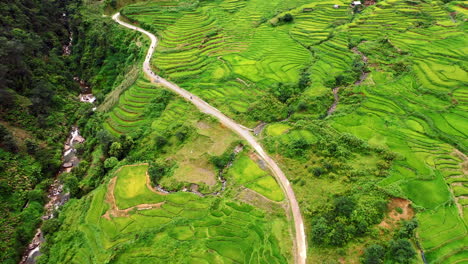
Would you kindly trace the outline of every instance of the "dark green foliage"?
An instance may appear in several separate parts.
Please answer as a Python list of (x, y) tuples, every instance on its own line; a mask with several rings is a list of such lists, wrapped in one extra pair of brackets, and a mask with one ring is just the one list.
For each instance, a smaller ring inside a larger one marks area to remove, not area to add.
[(45, 200), (46, 195), (45, 194), (44, 190), (39, 189), (35, 189), (30, 191), (29, 191), (27, 195), (27, 199), (30, 201), (35, 201), (41, 203), (43, 203)]
[(174, 134), (177, 139), (181, 142), (184, 142), (190, 134), (191, 133), (191, 129), (189, 127), (185, 126), (181, 126), (177, 129), (176, 129)]
[(160, 89), (162, 90), (157, 90), (158, 92), (155, 96), (153, 100), (146, 106), (145, 115), (151, 118), (156, 118), (160, 116), (173, 96), (169, 91)]
[(118, 142), (113, 142), (110, 147), (109, 151), (109, 155), (115, 157), (117, 157), (117, 159), (121, 159), (120, 158), (123, 154), (123, 150), (122, 145)]
[(342, 216), (344, 217), (349, 218), (351, 214), (355, 209), (356, 207), (356, 203), (352, 197), (344, 196), (340, 197), (338, 197), (334, 199), (334, 209), (336, 216)]
[(314, 176), (318, 177), (325, 173), (326, 171), (323, 169), (325, 168), (319, 167), (318, 166), (316, 167), (311, 168), (311, 172), (312, 172)]
[(12, 135), (4, 126), (0, 124), (0, 147), (10, 152), (16, 152), (18, 151), (18, 147)]
[(26, 146), (26, 150), (28, 154), (33, 155), (34, 155), (40, 150), (39, 145), (35, 141), (28, 139), (25, 142)]
[(353, 196), (339, 196), (334, 198), (331, 207), (324, 208), (312, 215), (316, 216), (312, 220), (312, 231), (311, 238), (313, 243), (320, 246), (327, 246), (340, 247), (346, 245), (349, 241), (355, 237), (360, 237), (366, 235), (371, 225), (375, 224), (381, 221), (385, 208), (379, 204), (386, 203), (375, 196), (371, 203), (366, 200), (359, 204)]
[(248, 111), (248, 115), (254, 120), (258, 120), (263, 121), (268, 123), (286, 118), (288, 113), (287, 106), (280, 102), (276, 97), (269, 95), (264, 96), (266, 97), (261, 98), (251, 105)]
[(230, 162), (234, 159), (235, 155), (229, 148), (228, 150), (221, 155), (219, 156), (213, 156), (209, 159), (218, 170), (223, 170), (228, 164)]
[(60, 224), (61, 224), (58, 218), (54, 218), (44, 221), (42, 226), (41, 229), (43, 232), (45, 236), (55, 233), (60, 228)]
[(327, 221), (324, 217), (319, 217), (312, 220), (312, 232), (311, 237), (314, 243), (321, 245), (328, 244), (328, 238), (330, 231), (330, 227)]
[(286, 13), (285, 15), (278, 18), (278, 25), (289, 23), (293, 22), (294, 18), (290, 13)]
[(387, 259), (389, 259), (392, 263), (407, 264), (412, 262), (412, 259), (414, 259), (416, 255), (416, 253), (413, 247), (409, 241), (410, 240), (404, 239), (399, 239), (395, 241), (390, 241), (390, 243), (387, 254)]
[(159, 135), (158, 134), (155, 138), (155, 146), (159, 149), (163, 148), (168, 142), (167, 138), (163, 136)]
[(300, 88), (294, 84), (291, 84), (279, 83), (271, 89), (271, 92), (280, 102), (285, 103), (291, 98), (297, 95), (301, 92)]
[(161, 178), (167, 175), (171, 172), (174, 165), (169, 162), (159, 159), (157, 160), (149, 163), (148, 173), (150, 177), (153, 184), (154, 185), (158, 185)]
[(77, 166), (73, 168), (73, 173), (78, 177), (76, 178), (82, 179), (85, 177), (86, 173), (90, 166), (88, 161), (84, 160), (83, 160), (79, 162), (78, 166)]
[(285, 154), (286, 156), (293, 157), (299, 157), (303, 156), (305, 152), (310, 146), (310, 145), (305, 139), (301, 138), (297, 139), (296, 139), (289, 142), (288, 146), (288, 150)]
[(385, 254), (385, 250), (381, 245), (375, 244), (368, 247), (363, 254), (362, 263), (367, 264), (379, 264), (383, 263)]
[(407, 264), (412, 263), (416, 255), (416, 253), (412, 245), (408, 239), (398, 239), (396, 240), (391, 240), (388, 244), (383, 246), (378, 244), (374, 244), (368, 247), (365, 251), (361, 259), (362, 263), (367, 264), (379, 264), (384, 263)]
[(418, 227), (418, 223), (416, 219), (411, 219), (413, 220), (404, 221), (403, 220), (402, 225), (398, 232), (395, 235), (396, 238), (400, 238), (401, 239), (405, 238), (409, 239), (414, 237), (414, 233), (416, 228)]
[(112, 169), (113, 168), (117, 165), (118, 161), (119, 160), (115, 157), (109, 157), (111, 158), (107, 158), (104, 162), (104, 168), (108, 169)]
[(301, 92), (303, 92), (310, 84), (310, 77), (308, 72), (305, 68), (305, 70), (301, 71), (300, 78), (298, 82), (298, 86)]
[(60, 175), (62, 181), (66, 189), (69, 192), (71, 197), (79, 197), (81, 193), (80, 194), (81, 191), (79, 185), (79, 180), (74, 173), (64, 173)]
[(111, 144), (115, 139), (107, 130), (103, 129), (96, 134), (96, 138), (97, 138), (105, 153), (107, 153)]

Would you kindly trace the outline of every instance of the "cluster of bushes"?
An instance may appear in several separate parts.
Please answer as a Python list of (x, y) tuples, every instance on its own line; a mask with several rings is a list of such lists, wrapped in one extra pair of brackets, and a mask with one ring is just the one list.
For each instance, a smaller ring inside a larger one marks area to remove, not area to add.
[(273, 27), (274, 26), (277, 26), (285, 24), (292, 23), (294, 20), (294, 16), (292, 14), (288, 13), (287, 13), (282, 16), (280, 16), (278, 17), (276, 22), (272, 22)]
[(373, 244), (366, 248), (365, 252), (362, 256), (361, 260), (363, 264), (371, 264), (392, 263), (407, 264), (412, 263), (416, 256), (416, 253), (413, 246), (410, 241), (414, 236), (414, 231), (418, 225), (417, 221), (414, 219), (409, 221), (403, 221), (402, 226), (395, 234), (393, 239), (386, 243), (378, 244)]
[(298, 111), (303, 111), (307, 110), (309, 102), (302, 100), (300, 96), (310, 84), (310, 75), (306, 68), (301, 71), (299, 79), (297, 83), (278, 83), (269, 88), (269, 94), (261, 98), (254, 102), (247, 112), (249, 118), (256, 121), (260, 120), (268, 123), (269, 122), (277, 121), (285, 118), (293, 112)]
[(162, 177), (166, 176), (172, 173), (175, 166), (175, 162), (166, 161), (162, 159), (158, 159), (149, 163), (148, 173), (150, 177), (151, 181), (154, 186), (158, 185), (160, 180), (162, 179)]
[(150, 118), (158, 118), (166, 108), (170, 100), (172, 99), (173, 95), (172, 93), (168, 91), (163, 89), (155, 90), (158, 92), (157, 93), (148, 105), (146, 106), (145, 111), (145, 116), (149, 117)]
[(356, 81), (357, 80), (358, 80), (361, 74), (368, 71), (366, 64), (363, 62), (361, 57), (359, 56), (355, 56), (352, 64), (350, 69), (345, 71), (338, 75), (328, 79), (325, 82), (325, 86), (330, 88), (341, 87), (345, 87), (350, 85)]
[(319, 246), (343, 246), (356, 237), (361, 237), (367, 234), (372, 226), (382, 221), (386, 206), (385, 200), (375, 197), (368, 199), (360, 203), (354, 196), (340, 196), (334, 198), (332, 204), (327, 207), (323, 208), (319, 211), (313, 213), (311, 232), (311, 238), (313, 243)]

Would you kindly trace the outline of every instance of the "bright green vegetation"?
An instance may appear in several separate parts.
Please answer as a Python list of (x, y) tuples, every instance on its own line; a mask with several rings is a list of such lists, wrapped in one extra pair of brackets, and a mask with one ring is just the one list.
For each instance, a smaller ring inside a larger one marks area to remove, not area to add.
[(152, 192), (148, 188), (146, 184), (147, 177), (145, 172), (149, 169), (147, 165), (143, 165), (139, 166), (127, 166), (120, 169), (116, 174), (117, 180), (114, 192), (116, 203), (119, 209), (125, 209), (139, 204), (150, 203), (157, 203), (162, 201), (163, 196), (157, 196)]
[[(152, 61), (154, 70), (201, 97), (228, 115), (252, 127), (259, 121), (270, 122), (261, 136), (264, 144), (288, 175), (308, 221), (310, 263), (331, 262), (340, 260), (359, 261), (356, 252), (369, 246), (387, 255), (402, 246), (407, 254), (408, 238), (415, 248), (415, 236), (395, 239), (396, 226), (379, 232), (377, 225), (386, 213), (378, 202), (395, 196), (411, 200), (419, 223), (416, 233), (420, 244), (430, 262), (441, 263), (466, 260), (467, 215), (466, 175), (460, 166), (466, 158), (467, 144), (466, 87), (468, 83), (466, 56), (467, 48), (465, 22), (466, 16), (465, 3), (458, 1), (451, 2), (386, 0), (364, 8), (358, 13), (347, 7), (348, 2), (315, 1), (268, 1), (260, 0), (244, 1), (218, 0), (198, 2), (144, 2), (125, 7), (122, 13), (160, 36), (161, 42)], [(349, 197), (357, 205), (351, 210), (369, 217), (363, 220), (326, 213), (337, 208), (333, 203), (335, 197)], [(313, 242), (313, 232), (320, 223), (318, 215), (331, 222), (321, 235), (329, 241)], [(340, 87), (337, 110), (327, 118), (326, 113), (333, 100), (331, 88)], [(246, 170), (248, 164), (236, 165), (245, 158), (241, 156), (236, 160), (232, 169)], [(290, 13), (294, 19), (285, 24), (279, 20)], [(369, 206), (367, 214), (360, 211), (367, 202)], [(256, 174), (243, 173), (246, 180)], [(342, 8), (334, 9), (332, 4), (340, 4)], [(362, 76), (363, 82), (354, 85)], [(343, 248), (336, 254), (336, 247)], [(338, 239), (342, 244), (333, 243)]]
[[(295, 82), (304, 66), (311, 62), (311, 57), (303, 46), (288, 37), (287, 32), (273, 28), (263, 21), (261, 17), (275, 10), (274, 4), (261, 1), (241, 2), (228, 8), (225, 2), (216, 1), (199, 4), (193, 1), (191, 5), (184, 2), (147, 2), (128, 6), (121, 12), (127, 17), (138, 22), (144, 27), (154, 30), (161, 38), (152, 62), (156, 71), (195, 93), (230, 116), (237, 116), (248, 124), (260, 118), (276, 119), (286, 117), (286, 107), (275, 98), (270, 97), (266, 92), (272, 84), (279, 82)], [(243, 8), (243, 12), (238, 12), (238, 8)], [(267, 95), (267, 99), (259, 100)], [(281, 5), (282, 1), (276, 1)]]
[(112, 110), (109, 114), (109, 117), (104, 127), (108, 129), (112, 134), (117, 135), (130, 132), (135, 130), (145, 122), (144, 114), (146, 113), (152, 117), (157, 117), (165, 109), (167, 102), (167, 97), (165, 91), (156, 88), (146, 80), (140, 78), (130, 87), (126, 91), (120, 95), (117, 105)]
[(161, 261), (173, 263), (287, 263), (289, 248), (280, 248), (280, 241), (289, 239), (286, 230), (288, 226), (283, 218), (265, 212), (245, 203), (239, 203), (228, 197), (213, 197), (201, 198), (194, 194), (181, 192), (162, 196), (143, 188), (146, 165), (123, 168), (114, 176), (118, 177), (115, 191), (127, 188), (132, 195), (118, 196), (118, 202), (137, 206), (145, 196), (144, 202), (155, 201), (165, 201), (161, 208), (129, 211), (127, 215), (107, 218), (103, 216), (110, 207), (105, 197), (108, 191), (106, 184), (102, 185), (82, 199), (69, 202), (61, 213), (62, 228), (54, 235), (55, 242), (46, 258), (42, 259), (40, 263), (104, 263), (111, 261), (118, 263), (161, 263)]
[(249, 156), (245, 155), (241, 155), (234, 163), (229, 170), (228, 175), (228, 179), (229, 181), (231, 176), (235, 181), (259, 193), (272, 200), (277, 201), (282, 201), (284, 198), (284, 194), (282, 190), (273, 177), (266, 171), (260, 168), (258, 164), (252, 160)]
[(268, 136), (278, 136), (286, 132), (290, 127), (289, 125), (280, 123), (276, 123), (276, 124), (269, 125), (266, 129), (266, 132)]
[[(63, 145), (72, 125), (78, 125), (85, 138), (91, 141), (80, 148), (79, 152), (91, 161), (91, 153), (87, 152), (97, 143), (92, 139), (96, 131), (97, 124), (88, 121), (92, 106), (88, 104), (80, 104), (77, 99), (80, 89), (73, 77), (78, 77), (90, 85), (100, 102), (113, 85), (121, 82), (125, 74), (141, 57), (145, 40), (139, 33), (129, 34), (108, 18), (103, 18), (98, 4), (83, 5), (81, 1), (72, 0), (62, 1), (3, 1), (0, 5), (0, 41), (2, 62), (0, 68), (0, 249), (0, 263), (19, 263), (22, 254), (42, 222), (41, 216), (49, 187), (60, 168)], [(99, 151), (95, 151), (92, 167), (86, 160), (71, 174), (64, 179), (73, 195), (81, 195), (98, 185), (104, 173), (100, 161)], [(64, 47), (71, 44), (71, 54), (64, 54)], [(86, 180), (79, 184), (85, 174)], [(71, 36), (74, 40), (69, 44)]]

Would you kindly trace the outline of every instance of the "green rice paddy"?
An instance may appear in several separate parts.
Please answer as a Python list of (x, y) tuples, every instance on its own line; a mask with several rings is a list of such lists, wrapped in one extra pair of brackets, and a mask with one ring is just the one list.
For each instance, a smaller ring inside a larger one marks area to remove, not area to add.
[[(285, 121), (269, 123), (259, 137), (289, 177), (304, 214), (311, 215), (336, 196), (367, 188), (389, 195), (409, 199), (416, 211), (418, 222), (417, 237), (430, 263), (461, 263), (467, 261), (468, 182), (464, 162), (467, 149), (468, 76), (467, 71), (466, 2), (453, 2), (389, 0), (380, 1), (355, 14), (345, 1), (259, 0), (172, 1), (143, 1), (122, 9), (123, 16), (158, 35), (160, 41), (151, 63), (154, 71), (204, 99), (227, 115), (249, 127), (254, 127), (259, 122), (249, 114), (254, 104), (265, 99), (278, 83), (297, 83), (303, 71), (307, 73), (311, 83), (299, 97), (305, 108), (299, 111), (291, 104), (288, 109), (291, 114)], [(203, 198), (187, 193), (160, 196), (147, 189), (143, 179), (144, 165), (134, 169), (123, 168), (117, 173), (116, 200), (120, 209), (144, 203), (164, 202), (161, 208), (128, 212), (128, 216), (108, 219), (101, 217), (109, 208), (104, 201), (106, 190), (102, 185), (83, 200), (71, 202), (67, 209), (63, 235), (74, 247), (57, 246), (51, 249), (61, 254), (57, 262), (90, 263), (166, 262), (183, 263), (283, 263), (291, 261), (290, 249), (282, 243), (289, 240), (285, 219), (268, 214), (254, 206), (240, 203), (233, 198), (231, 191), (219, 198)], [(114, 135), (128, 134), (141, 136), (134, 151), (140, 156), (174, 160), (178, 165), (168, 183), (174, 182), (214, 184), (216, 172), (208, 157), (223, 154), (238, 137), (200, 116), (194, 107), (180, 99), (172, 98), (158, 115), (151, 117), (151, 105), (161, 89), (140, 78), (135, 84), (125, 91), (107, 117), (104, 127)], [(227, 171), (228, 188), (246, 187), (273, 201), (282, 202), (285, 196), (274, 179), (249, 152), (242, 151)], [(355, 248), (343, 248), (338, 255), (308, 243), (309, 262), (358, 261)], [(363, 152), (339, 140), (348, 133), (363, 141), (370, 151)], [(332, 95), (330, 82), (340, 87), (338, 104), (334, 114), (326, 116)], [(186, 142), (179, 143), (173, 135), (178, 126), (189, 126), (194, 132)], [(287, 13), (294, 15), (293, 23), (278, 25), (278, 18)], [(160, 135), (167, 137), (169, 144), (161, 149), (154, 147)], [(382, 149), (395, 154), (395, 159), (385, 165)], [(360, 85), (354, 85), (364, 70), (368, 75)], [(339, 78), (352, 78), (347, 84), (336, 84)], [(310, 219), (306, 218), (306, 231), (310, 233)], [(364, 237), (359, 242), (366, 243), (374, 238)], [(340, 159), (331, 159), (338, 152)], [(361, 69), (363, 58), (367, 63)]]
[(232, 177), (236, 182), (241, 184), (255, 191), (271, 200), (279, 202), (284, 199), (284, 195), (282, 190), (278, 184), (275, 180), (267, 171), (260, 168), (258, 164), (254, 162), (251, 158), (246, 155), (241, 155), (234, 163), (229, 170), (228, 175), (228, 181)]
[[(51, 250), (57, 258), (48, 260), (54, 263), (108, 263), (159, 263), (163, 262), (182, 263), (288, 263), (290, 249), (280, 247), (281, 241), (289, 239), (284, 230), (288, 225), (284, 219), (267, 214), (263, 211), (247, 204), (237, 202), (229, 198), (202, 197), (189, 193), (180, 192), (167, 195), (159, 195), (144, 188), (147, 165), (124, 167), (116, 174), (117, 180), (115, 194), (119, 206), (136, 205), (142, 202), (164, 202), (160, 208), (134, 210), (123, 216), (102, 217), (110, 207), (105, 197), (109, 189), (103, 184), (84, 199), (72, 201), (64, 210), (64, 223), (58, 237), (67, 241), (63, 244), (57, 244)], [(119, 190), (127, 189), (129, 194), (122, 194)], [(280, 229), (280, 233), (272, 231)]]

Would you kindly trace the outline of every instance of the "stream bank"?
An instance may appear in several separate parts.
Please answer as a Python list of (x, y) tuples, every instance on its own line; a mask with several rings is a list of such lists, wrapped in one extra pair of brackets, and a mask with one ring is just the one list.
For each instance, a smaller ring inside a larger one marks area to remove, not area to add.
[[(59, 179), (61, 174), (70, 172), (72, 168), (77, 166), (80, 161), (76, 154), (76, 146), (83, 143), (86, 140), (80, 135), (77, 127), (73, 126), (64, 145), (62, 159), (62, 165), (54, 180), (53, 184), (50, 185), (47, 197), (48, 201), (44, 207), (44, 213), (41, 220), (48, 220), (54, 218), (55, 211), (69, 200), (70, 194), (64, 191), (63, 183)], [(41, 227), (39, 227), (32, 241), (28, 246), (19, 264), (32, 264), (36, 263), (36, 258), (41, 255), (40, 250), (41, 245), (45, 242), (45, 239)]]
[[(68, 173), (79, 164), (80, 160), (77, 154), (77, 145), (82, 144), (85, 140), (79, 133), (79, 128), (75, 125), (73, 125), (65, 142), (63, 147), (62, 160), (62, 165), (56, 175), (53, 183), (49, 186), (47, 198), (47, 202), (44, 207), (44, 215), (41, 217), (43, 221), (51, 219), (55, 217), (54, 213), (69, 200), (70, 194), (64, 191), (64, 186), (59, 177), (64, 173)], [(36, 258), (41, 255), (40, 248), (45, 241), (44, 235), (41, 229), (42, 224), (41, 224), (31, 242), (23, 254), (23, 256), (19, 264), (36, 264)], [(79, 98), (81, 102), (92, 103), (96, 100), (89, 85), (83, 80), (75, 76), (73, 80), (79, 83), (81, 92)], [(73, 37), (71, 30), (69, 33), (69, 43), (63, 46), (63, 56), (71, 56)]]

